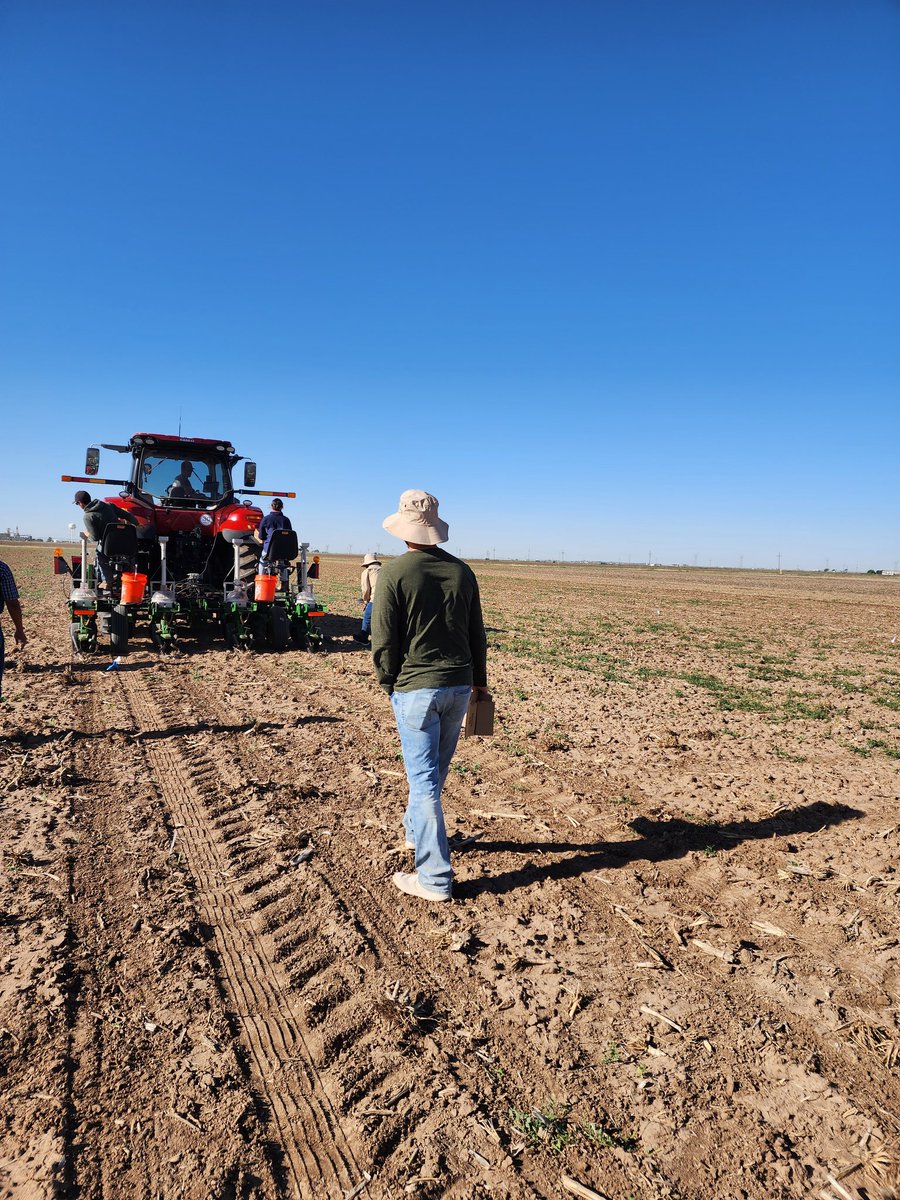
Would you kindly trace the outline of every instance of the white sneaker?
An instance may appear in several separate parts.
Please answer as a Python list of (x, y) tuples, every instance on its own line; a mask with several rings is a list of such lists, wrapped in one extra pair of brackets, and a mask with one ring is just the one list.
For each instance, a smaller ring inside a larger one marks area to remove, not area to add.
[(411, 896), (435, 902), (445, 902), (451, 899), (450, 894), (441, 893), (425, 887), (420, 882), (416, 873), (408, 873), (396, 872), (392, 878), (392, 882), (400, 891)]
[(407, 838), (404, 843), (405, 849), (412, 851), (416, 850), (415, 849), (415, 843), (412, 842)]

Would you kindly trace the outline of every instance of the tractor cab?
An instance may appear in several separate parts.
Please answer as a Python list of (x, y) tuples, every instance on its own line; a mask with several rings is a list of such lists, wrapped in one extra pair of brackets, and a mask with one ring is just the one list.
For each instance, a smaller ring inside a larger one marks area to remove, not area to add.
[[(158, 508), (174, 508), (201, 511), (217, 508), (226, 503), (234, 503), (233, 466), (240, 460), (230, 443), (201, 439), (185, 439), (138, 433), (131, 440), (129, 448), (133, 456), (131, 490), (136, 497)], [(247, 462), (244, 471), (244, 487), (250, 487), (255, 481), (255, 464)]]

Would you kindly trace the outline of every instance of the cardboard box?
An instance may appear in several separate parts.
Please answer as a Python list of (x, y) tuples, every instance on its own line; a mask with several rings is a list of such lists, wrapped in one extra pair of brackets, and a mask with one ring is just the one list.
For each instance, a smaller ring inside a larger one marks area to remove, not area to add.
[(492, 736), (494, 723), (494, 703), (492, 697), (478, 696), (473, 692), (467, 713), (462, 726), (462, 737), (481, 736)]

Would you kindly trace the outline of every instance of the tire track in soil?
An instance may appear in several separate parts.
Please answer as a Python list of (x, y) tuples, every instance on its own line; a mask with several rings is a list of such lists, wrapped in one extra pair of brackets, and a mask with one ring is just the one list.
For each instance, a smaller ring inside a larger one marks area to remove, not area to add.
[[(220, 1138), (213, 1154), (197, 1156), (198, 1122), (180, 1118), (176, 1108), (192, 1105), (182, 1045), (189, 1026), (204, 1018), (208, 1032), (224, 1031), (219, 1009), (202, 1001), (215, 998), (209, 959), (202, 950), (164, 950), (153, 932), (188, 931), (187, 948), (201, 945), (181, 921), (197, 919), (188, 899), (193, 884), (185, 869), (160, 852), (160, 834), (165, 834), (164, 805), (118, 715), (111, 730), (103, 709), (114, 707), (120, 679), (82, 676), (85, 687), (72, 697), (78, 701), (78, 726), (68, 750), (71, 777), (69, 815), (77, 848), (69, 854), (67, 965), (69, 969), (66, 1143), (59, 1194), (71, 1198), (181, 1195), (274, 1196), (277, 1190), (255, 1121), (244, 1121), (251, 1097), (230, 1053), (215, 1048), (223, 1087), (214, 1122)], [(170, 1047), (164, 1027), (145, 1023), (159, 1005), (173, 1004), (185, 1023), (169, 1026)], [(180, 987), (198, 988), (190, 999)], [(147, 882), (152, 876), (161, 882), (158, 890)], [(166, 1095), (174, 1102), (166, 1111)]]
[[(81, 818), (90, 832), (77, 849), (68, 853), (66, 863), (67, 933), (66, 937), (68, 976), (65, 1007), (68, 1035), (63, 1122), (64, 1152), (61, 1185), (66, 1197), (101, 1197), (114, 1195), (121, 1165), (112, 1160), (112, 1147), (107, 1138), (92, 1136), (99, 1126), (95, 1101), (108, 1102), (110, 1097), (96, 1095), (95, 1084), (106, 1077), (107, 1060), (116, 1065), (107, 1048), (105, 1022), (96, 1018), (112, 990), (100, 963), (95, 961), (88, 948), (96, 938), (98, 918), (108, 897), (128, 896), (127, 883), (122, 888), (117, 855), (105, 861), (103, 871), (95, 872), (94, 837), (103, 842), (115, 827), (115, 806), (107, 808), (92, 786), (86, 798), (83, 787), (71, 786), (68, 819)], [(144, 1139), (137, 1157), (129, 1149), (130, 1168), (127, 1186), (149, 1196), (159, 1190), (159, 1150), (151, 1139)], [(80, 738), (92, 739), (103, 732), (106, 726), (100, 711), (101, 693), (83, 679), (78, 715)], [(91, 740), (79, 741), (66, 750), (67, 767), (74, 779), (83, 774), (90, 778), (102, 753)], [(103, 778), (102, 766), (96, 778)]]
[[(118, 1112), (115, 1098), (96, 1087), (121, 1065), (114, 1040), (111, 1050), (99, 1012), (121, 990), (97, 954), (104, 906), (121, 904), (130, 893), (120, 854), (97, 854), (97, 848), (123, 832), (112, 789), (102, 796), (90, 784), (103, 777), (103, 748), (93, 740), (105, 732), (97, 689), (88, 685), (69, 695), (78, 720), (55, 753), (46, 745), (31, 751), (44, 774), (42, 787), (63, 789), (59, 811), (62, 854), (50, 878), (58, 882), (60, 918), (64, 933), (54, 942), (54, 957), (59, 968), (62, 1024), (59, 1053), (54, 1053), (44, 1090), (32, 1096), (54, 1106), (44, 1121), (45, 1136), (60, 1139), (54, 1169), (28, 1177), (31, 1195), (102, 1196), (115, 1194), (116, 1181), (121, 1182), (124, 1134), (113, 1147), (107, 1137), (97, 1136), (105, 1119)], [(149, 1138), (136, 1156), (128, 1149), (128, 1186), (135, 1194), (154, 1195), (159, 1183), (159, 1151)], [(88, 681), (70, 673), (70, 682), (84, 684)], [(47, 905), (47, 920), (52, 923), (55, 907)]]
[(230, 793), (215, 759), (188, 739), (167, 737), (166, 701), (156, 696), (161, 684), (149, 675), (139, 680), (124, 674), (118, 677), (140, 741), (141, 750), (171, 812), (178, 840), (197, 883), (196, 906), (214, 932), (219, 979), (237, 1031), (246, 1050), (250, 1078), (276, 1135), (285, 1179), (297, 1197), (335, 1196), (354, 1187), (362, 1174), (336, 1112), (327, 1095), (283, 985), (283, 975), (253, 930), (252, 910), (232, 881), (233, 869), (226, 845), (207, 812), (212, 797)]

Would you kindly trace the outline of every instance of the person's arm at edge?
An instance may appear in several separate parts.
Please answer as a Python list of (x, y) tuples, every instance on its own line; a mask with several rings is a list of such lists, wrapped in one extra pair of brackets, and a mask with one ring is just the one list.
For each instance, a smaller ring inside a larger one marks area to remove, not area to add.
[(24, 647), (27, 643), (27, 638), (24, 629), (21, 606), (19, 599), (7, 599), (6, 605), (15, 628), (15, 640), (17, 644)]
[(487, 642), (482, 613), (479, 588), (475, 579), (475, 589), (470, 608), (469, 633), (470, 651), (472, 656), (473, 670), (473, 691), (484, 695), (488, 695), (486, 659)]
[(400, 668), (400, 640), (398, 622), (398, 607), (394, 584), (381, 580), (373, 601), (373, 606), (371, 626), (371, 642), (373, 663), (378, 684), (390, 695), (393, 690)]

